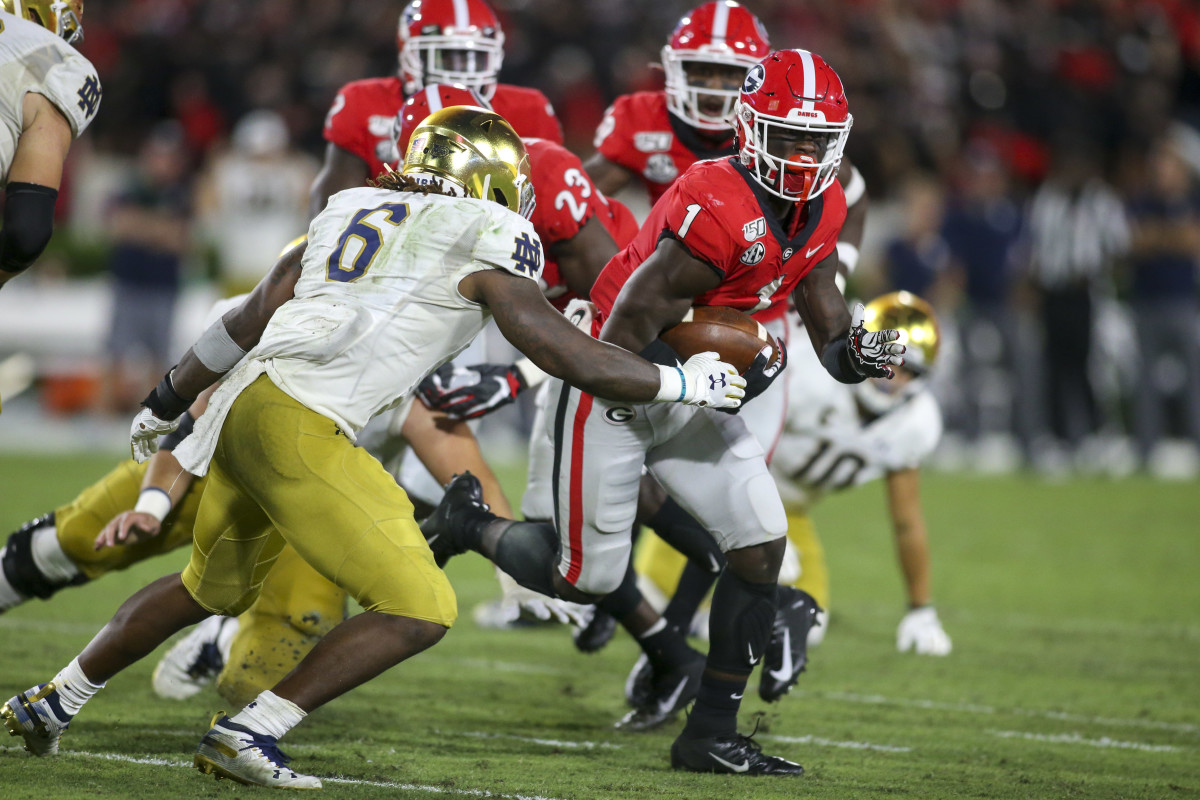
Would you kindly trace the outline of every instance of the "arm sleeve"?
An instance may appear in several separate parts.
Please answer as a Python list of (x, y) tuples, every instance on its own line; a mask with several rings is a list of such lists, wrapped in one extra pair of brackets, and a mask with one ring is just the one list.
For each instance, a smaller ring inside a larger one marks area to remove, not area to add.
[(40, 255), (51, 238), (55, 205), (59, 193), (56, 189), (31, 183), (13, 182), (8, 184), (3, 216), (3, 227), (0, 231), (0, 269), (14, 273), (28, 269)]

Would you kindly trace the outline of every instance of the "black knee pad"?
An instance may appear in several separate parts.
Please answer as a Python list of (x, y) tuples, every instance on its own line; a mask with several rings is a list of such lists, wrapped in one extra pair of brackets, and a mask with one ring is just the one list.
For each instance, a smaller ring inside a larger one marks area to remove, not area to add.
[(43, 575), (34, 561), (32, 551), (32, 538), (37, 529), (55, 526), (55, 516), (52, 512), (27, 523), (10, 535), (6, 547), (0, 555), (0, 565), (9, 584), (18, 592), (27, 597), (36, 597), (44, 600), (49, 598), (61, 588), (80, 584), (88, 580), (81, 574), (66, 582), (55, 582)]
[(777, 606), (777, 583), (752, 583), (744, 580), (726, 568), (717, 582), (713, 597), (709, 625), (710, 641), (708, 667), (724, 672), (747, 673), (761, 660), (770, 636)]
[(553, 578), (560, 551), (560, 540), (556, 529), (552, 524), (543, 522), (526, 522), (518, 521), (512, 523), (500, 536), (496, 544), (494, 563), (523, 587), (551, 597), (556, 597)]

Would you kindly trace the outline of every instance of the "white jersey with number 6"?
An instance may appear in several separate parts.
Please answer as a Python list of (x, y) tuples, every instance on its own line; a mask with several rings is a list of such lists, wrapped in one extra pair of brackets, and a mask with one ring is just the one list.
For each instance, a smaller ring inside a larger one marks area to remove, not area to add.
[(490, 320), (490, 310), (462, 297), (457, 286), (470, 273), (497, 268), (536, 282), (542, 266), (541, 244), (529, 221), (491, 201), (410, 193), (358, 187), (335, 194), (311, 226), (294, 297), (276, 311), (257, 345), (216, 393), (193, 434), (175, 454), (191, 472), (206, 468), (224, 415), (237, 394), (264, 371), (283, 392), (339, 425), (352, 440), (372, 416), (401, 402), (425, 375), (463, 350)]
[(100, 105), (101, 87), (93, 65), (63, 39), (39, 25), (0, 10), (0, 185), (6, 184), (18, 139), (23, 129), (23, 104), (26, 93), (41, 94), (51, 101), (68, 120), (74, 137), (78, 137), (90, 123)]
[(789, 314), (790, 340), (798, 344), (789, 350), (789, 362), (783, 377), (788, 380), (788, 407), (784, 430), (770, 465), (782, 498), (787, 505), (811, 504), (826, 493), (866, 483), (895, 471), (919, 466), (938, 444), (943, 426), (940, 408), (935, 398), (927, 389), (919, 391), (874, 420), (862, 414), (856, 402), (853, 387), (839, 383), (830, 376), (807, 343), (808, 336), (793, 314)]

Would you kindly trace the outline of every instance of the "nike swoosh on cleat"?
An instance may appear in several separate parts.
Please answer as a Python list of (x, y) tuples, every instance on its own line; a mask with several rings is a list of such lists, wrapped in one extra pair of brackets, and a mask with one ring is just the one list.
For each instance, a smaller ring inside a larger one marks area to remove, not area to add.
[(785, 628), (783, 632), (783, 657), (781, 665), (779, 669), (769, 671), (770, 676), (776, 680), (782, 682), (790, 680), (792, 672), (793, 666), (792, 656), (790, 648), (790, 629)]
[(739, 700), (743, 699), (744, 693), (735, 693), (730, 695), (731, 699), (735, 700)]
[(711, 571), (715, 574), (721, 572), (721, 565), (715, 556), (711, 552), (708, 555), (710, 562), (711, 567)]
[(753, 651), (752, 646), (748, 643), (747, 645), (749, 657), (749, 661), (750, 665), (754, 665), (759, 661), (759, 657), (755, 655)]
[(733, 764), (712, 753), (708, 754), (716, 761), (725, 766), (735, 773), (742, 773), (747, 772), (749, 768), (749, 764), (748, 760), (738, 765)]
[(664, 702), (660, 704), (660, 709), (665, 709), (669, 711), (674, 708), (687, 683), (687, 678), (684, 677), (673, 692), (666, 698)]

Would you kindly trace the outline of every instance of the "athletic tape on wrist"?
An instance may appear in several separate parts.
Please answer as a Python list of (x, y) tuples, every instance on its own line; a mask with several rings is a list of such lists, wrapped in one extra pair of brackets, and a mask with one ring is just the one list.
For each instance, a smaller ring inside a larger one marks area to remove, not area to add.
[(839, 263), (845, 266), (847, 275), (853, 274), (858, 262), (860, 256), (859, 249), (851, 243), (839, 241), (836, 245), (836, 249)]
[(529, 358), (523, 358), (515, 362), (515, 367), (522, 377), (526, 384), (526, 388), (534, 388), (540, 385), (548, 379), (549, 375), (538, 367)]
[(161, 523), (172, 509), (173, 505), (168, 492), (158, 487), (148, 487), (141, 490), (138, 501), (133, 510), (137, 512), (146, 513), (154, 517)]
[(686, 380), (684, 371), (678, 366), (657, 365), (660, 372), (660, 388), (655, 398), (655, 402), (682, 402), (686, 396)]
[(205, 331), (192, 347), (193, 354), (212, 372), (223, 374), (233, 368), (247, 353), (230, 336), (222, 319), (218, 319)]
[(843, 189), (847, 208), (849, 208), (856, 204), (866, 194), (866, 186), (864, 178), (856, 167), (851, 166), (851, 176), (847, 184)]
[(185, 398), (179, 395), (174, 388), (171, 378), (174, 367), (163, 378), (142, 403), (142, 406), (150, 410), (155, 416), (164, 421), (174, 420), (186, 411), (194, 400)]

